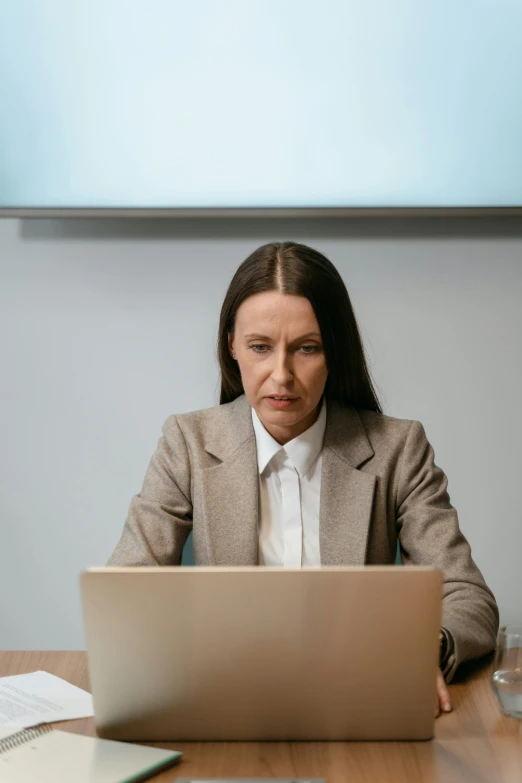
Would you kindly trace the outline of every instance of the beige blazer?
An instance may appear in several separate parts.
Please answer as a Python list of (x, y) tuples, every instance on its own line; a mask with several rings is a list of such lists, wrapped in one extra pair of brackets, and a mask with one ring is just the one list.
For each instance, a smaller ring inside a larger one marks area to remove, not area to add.
[[(445, 474), (434, 462), (434, 453), (420, 423), (329, 403), (323, 451), (320, 505), (320, 540), (321, 562), (325, 565), (394, 564), (398, 539), (404, 564), (434, 565), (444, 572), (443, 625), (452, 633), (456, 648), (444, 672), (448, 681), (461, 661), (483, 655), (494, 648), (498, 626), (498, 605), (471, 556), (469, 545), (459, 529), (457, 513), (450, 503)], [(133, 497), (124, 530), (108, 565), (163, 565), (180, 563), (185, 542), (192, 529), (194, 558), (197, 565), (258, 565), (258, 478), (256, 445), (249, 404), (244, 394), (231, 403), (204, 410), (169, 417), (147, 471), (141, 493)]]

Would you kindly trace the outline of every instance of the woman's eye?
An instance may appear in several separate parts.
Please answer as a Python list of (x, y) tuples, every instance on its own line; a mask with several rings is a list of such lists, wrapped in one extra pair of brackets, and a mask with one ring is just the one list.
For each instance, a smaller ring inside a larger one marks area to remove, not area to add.
[[(317, 352), (320, 350), (320, 346), (314, 345), (302, 345), (298, 350), (305, 354), (312, 354)], [(270, 348), (267, 344), (254, 344), (249, 346), (250, 349), (259, 354), (266, 353)]]

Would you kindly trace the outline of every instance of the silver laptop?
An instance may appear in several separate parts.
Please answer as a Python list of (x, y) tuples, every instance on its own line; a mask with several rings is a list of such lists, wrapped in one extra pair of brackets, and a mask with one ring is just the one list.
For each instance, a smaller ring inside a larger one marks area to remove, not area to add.
[(162, 567), (89, 569), (81, 577), (88, 659), (97, 732), (103, 737), (124, 740), (172, 741), (209, 740), (424, 740), (433, 737), (441, 611), (442, 573), (429, 567), (368, 566), (289, 569), (269, 567)]

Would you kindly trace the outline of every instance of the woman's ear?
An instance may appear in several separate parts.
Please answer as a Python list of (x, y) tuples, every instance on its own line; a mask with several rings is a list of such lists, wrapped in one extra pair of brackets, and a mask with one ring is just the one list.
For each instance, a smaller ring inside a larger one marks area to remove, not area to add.
[(236, 360), (235, 350), (234, 347), (234, 335), (229, 333), (228, 336), (228, 345), (230, 353), (233, 359)]

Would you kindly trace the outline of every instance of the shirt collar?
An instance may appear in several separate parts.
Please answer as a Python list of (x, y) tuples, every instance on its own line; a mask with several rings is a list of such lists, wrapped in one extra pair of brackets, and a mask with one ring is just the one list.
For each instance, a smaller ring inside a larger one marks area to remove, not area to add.
[(270, 435), (261, 422), (254, 408), (252, 408), (252, 419), (256, 440), (258, 470), (261, 474), (275, 455), (280, 451), (285, 451), (301, 477), (305, 476), (318, 456), (322, 448), (327, 416), (325, 399), (323, 399), (320, 413), (315, 423), (300, 435), (282, 446)]

